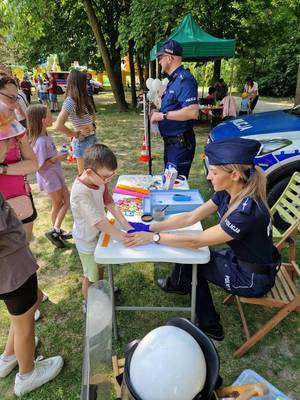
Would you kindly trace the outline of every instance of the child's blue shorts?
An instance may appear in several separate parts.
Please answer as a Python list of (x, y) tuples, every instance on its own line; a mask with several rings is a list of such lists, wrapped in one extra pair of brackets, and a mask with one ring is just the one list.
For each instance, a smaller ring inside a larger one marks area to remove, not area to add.
[(80, 140), (76, 138), (74, 138), (72, 143), (73, 145), (73, 156), (76, 158), (82, 158), (84, 153), (85, 149), (89, 147), (97, 142), (96, 135), (97, 134), (94, 134), (87, 137), (84, 140)]

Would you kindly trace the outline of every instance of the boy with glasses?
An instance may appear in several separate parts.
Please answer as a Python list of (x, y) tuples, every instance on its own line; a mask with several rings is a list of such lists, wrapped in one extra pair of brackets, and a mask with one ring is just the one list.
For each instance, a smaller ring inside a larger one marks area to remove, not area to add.
[[(74, 218), (73, 235), (83, 269), (82, 291), (85, 301), (87, 298), (87, 290), (93, 283), (103, 278), (103, 269), (94, 261), (94, 253), (97, 243), (98, 238), (100, 231), (111, 236), (111, 237), (120, 241), (124, 238), (126, 232), (132, 228), (114, 202), (109, 192), (107, 184), (115, 174), (117, 167), (117, 160), (113, 152), (106, 146), (102, 144), (94, 144), (86, 149), (83, 157), (84, 163), (84, 170), (82, 174), (76, 178), (71, 191), (71, 196), (70, 200), (72, 213)], [(105, 207), (109, 211), (124, 230), (123, 231), (114, 225), (110, 223), (106, 216), (106, 212)]]

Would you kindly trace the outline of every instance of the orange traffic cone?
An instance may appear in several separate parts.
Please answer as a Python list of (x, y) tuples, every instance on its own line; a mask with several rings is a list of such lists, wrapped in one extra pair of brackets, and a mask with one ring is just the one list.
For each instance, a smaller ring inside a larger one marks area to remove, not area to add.
[(144, 138), (143, 143), (141, 147), (141, 153), (139, 159), (139, 161), (146, 162), (148, 162), (150, 159), (149, 154), (149, 150), (145, 140)]
[(72, 162), (76, 162), (76, 158), (73, 157), (73, 153), (72, 142), (72, 138), (71, 141), (69, 149), (69, 154), (67, 158), (67, 161), (71, 163)]

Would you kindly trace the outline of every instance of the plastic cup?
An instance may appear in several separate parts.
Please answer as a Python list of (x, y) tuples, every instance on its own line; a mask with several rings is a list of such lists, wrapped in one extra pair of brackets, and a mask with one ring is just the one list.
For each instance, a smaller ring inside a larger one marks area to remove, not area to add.
[(164, 208), (160, 207), (154, 207), (152, 213), (153, 219), (158, 222), (161, 221), (163, 221), (165, 218), (165, 213)]

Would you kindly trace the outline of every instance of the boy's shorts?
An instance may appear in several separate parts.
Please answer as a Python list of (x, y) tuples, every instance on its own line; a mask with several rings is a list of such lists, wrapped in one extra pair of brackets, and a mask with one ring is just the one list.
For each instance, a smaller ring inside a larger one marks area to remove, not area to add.
[(96, 263), (94, 258), (94, 254), (86, 254), (79, 252), (78, 252), (81, 262), (83, 269), (83, 274), (89, 281), (93, 283), (98, 281), (99, 279), (99, 270), (100, 266)]

